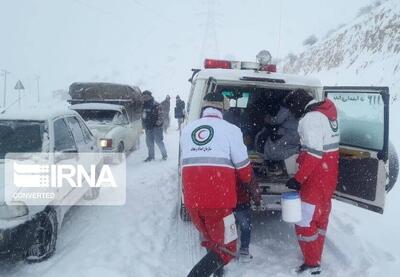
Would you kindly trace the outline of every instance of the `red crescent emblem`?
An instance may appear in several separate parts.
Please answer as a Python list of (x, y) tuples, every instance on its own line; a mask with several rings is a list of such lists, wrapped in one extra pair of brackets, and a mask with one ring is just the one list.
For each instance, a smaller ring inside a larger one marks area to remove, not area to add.
[(201, 135), (205, 132), (206, 132), (206, 130), (202, 130), (200, 131), (199, 131), (197, 135), (199, 140), (202, 140), (206, 138)]

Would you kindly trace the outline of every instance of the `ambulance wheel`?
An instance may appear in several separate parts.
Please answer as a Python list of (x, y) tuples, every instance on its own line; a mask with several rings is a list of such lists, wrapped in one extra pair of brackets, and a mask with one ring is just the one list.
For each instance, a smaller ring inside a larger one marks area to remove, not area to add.
[(395, 148), (392, 143), (389, 143), (389, 181), (387, 185), (386, 186), (386, 191), (389, 192), (394, 186), (397, 180), (399, 171), (399, 164), (398, 155)]
[(189, 214), (183, 203), (181, 203), (180, 206), (180, 217), (182, 221), (187, 221), (185, 222), (191, 221), (190, 215)]

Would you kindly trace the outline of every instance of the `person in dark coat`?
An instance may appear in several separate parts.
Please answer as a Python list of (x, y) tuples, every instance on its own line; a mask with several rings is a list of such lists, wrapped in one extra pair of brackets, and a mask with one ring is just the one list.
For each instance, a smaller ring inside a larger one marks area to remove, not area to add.
[(180, 131), (181, 127), (182, 122), (183, 123), (185, 116), (185, 102), (182, 100), (181, 99), (179, 95), (177, 95), (176, 98), (176, 104), (174, 112), (175, 112), (175, 118), (177, 119), (178, 123), (178, 128)]
[(259, 186), (254, 177), (253, 178), (250, 185), (252, 189), (252, 191), (244, 184), (238, 180), (236, 190), (237, 188), (237, 204), (234, 210), (235, 218), (240, 231), (240, 246), (238, 256), (240, 262), (246, 263), (251, 261), (253, 257), (249, 252), (249, 248), (251, 237), (252, 226), (251, 209), (251, 201), (253, 201), (256, 207), (260, 207), (262, 198), (261, 193)]
[(144, 160), (147, 162), (154, 160), (155, 154), (154, 143), (156, 143), (162, 155), (162, 159), (165, 160), (167, 159), (167, 154), (165, 146), (163, 140), (163, 130), (162, 128), (164, 119), (162, 109), (160, 104), (156, 102), (152, 96), (151, 92), (146, 90), (142, 93), (143, 97), (143, 104), (142, 125), (145, 130), (146, 138), (146, 143), (148, 150), (148, 157)]
[(170, 97), (168, 94), (165, 99), (165, 100), (160, 103), (162, 110), (164, 119), (163, 123), (163, 127), (164, 133), (166, 133), (168, 128), (169, 128), (170, 124)]

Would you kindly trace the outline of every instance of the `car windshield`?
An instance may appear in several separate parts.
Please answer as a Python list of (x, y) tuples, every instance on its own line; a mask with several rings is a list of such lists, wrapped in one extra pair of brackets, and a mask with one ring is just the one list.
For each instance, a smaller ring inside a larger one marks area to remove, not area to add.
[(43, 121), (34, 121), (12, 120), (0, 120), (0, 159), (3, 159), (7, 153), (25, 153), (42, 152), (43, 139), (44, 127), (45, 125)]
[(114, 110), (77, 110), (77, 111), (87, 123), (102, 124), (106, 124), (111, 123), (116, 124), (120, 124), (124, 123), (123, 118), (123, 116), (121, 112)]

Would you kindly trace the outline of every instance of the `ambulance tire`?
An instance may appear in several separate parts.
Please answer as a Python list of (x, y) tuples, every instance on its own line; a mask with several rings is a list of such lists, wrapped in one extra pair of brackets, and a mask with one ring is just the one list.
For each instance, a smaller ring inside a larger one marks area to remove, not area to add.
[(398, 155), (395, 148), (391, 142), (389, 144), (389, 181), (387, 185), (386, 186), (386, 191), (388, 192), (393, 188), (396, 183), (398, 177), (399, 169), (399, 164)]

